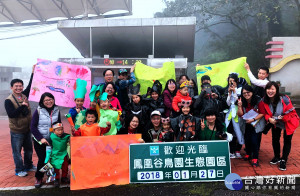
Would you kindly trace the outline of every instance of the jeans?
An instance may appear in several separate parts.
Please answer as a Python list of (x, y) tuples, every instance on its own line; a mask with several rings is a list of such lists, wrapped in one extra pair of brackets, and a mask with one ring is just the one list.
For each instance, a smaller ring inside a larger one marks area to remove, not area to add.
[(229, 142), (230, 152), (231, 153), (235, 153), (236, 151), (240, 151), (242, 147), (242, 145), (240, 145), (236, 136), (235, 135), (235, 134), (232, 122), (231, 121), (227, 129), (228, 133), (229, 133), (233, 134), (233, 138), (231, 142)]
[[(33, 151), (32, 144), (31, 132), (29, 131), (26, 133), (18, 133), (10, 132), (11, 138), (11, 142), (12, 152), (14, 160), (15, 166), (15, 172), (17, 173), (24, 170), (25, 169), (31, 169), (33, 165), (32, 164), (32, 155)], [(22, 148), (23, 146), (24, 156), (24, 163), (23, 161), (21, 153)]]
[[(255, 128), (250, 124), (246, 124), (245, 135), (245, 144), (247, 156), (248, 155), (252, 156), (253, 159), (258, 159), (258, 154), (260, 145), (261, 133), (256, 133)], [(260, 138), (259, 136), (260, 134)]]
[(46, 156), (46, 145), (44, 144), (40, 145), (38, 142), (34, 141), (34, 146), (36, 153), (38, 157), (37, 169), (35, 175), (36, 178), (40, 180), (41, 179), (42, 179), (44, 175), (45, 174), (39, 171), (43, 166), (44, 168), (45, 163), (44, 163)]
[[(276, 128), (272, 128), (272, 143), (274, 154), (275, 157), (279, 159), (280, 159), (280, 143), (281, 131), (282, 129), (277, 127)], [(291, 142), (293, 134), (289, 135), (286, 134), (286, 130), (285, 129), (283, 135), (284, 141), (283, 150), (281, 159), (287, 161), (289, 153), (290, 153), (291, 147)]]

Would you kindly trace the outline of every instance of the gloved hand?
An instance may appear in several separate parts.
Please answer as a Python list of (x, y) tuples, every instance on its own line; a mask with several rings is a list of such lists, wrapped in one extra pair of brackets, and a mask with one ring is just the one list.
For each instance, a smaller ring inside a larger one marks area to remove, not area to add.
[(51, 146), (46, 146), (46, 157), (44, 162), (45, 164), (49, 161), (52, 149)]

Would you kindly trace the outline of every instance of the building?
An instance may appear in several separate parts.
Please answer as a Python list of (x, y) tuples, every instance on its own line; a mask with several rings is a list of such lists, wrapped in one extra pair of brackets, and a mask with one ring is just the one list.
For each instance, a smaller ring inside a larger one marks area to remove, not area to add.
[(57, 60), (63, 62), (72, 64), (87, 65), (92, 70), (92, 75), (93, 83), (98, 83), (103, 82), (102, 74), (104, 69), (111, 68), (116, 72), (119, 68), (129, 68), (138, 61), (156, 68), (161, 67), (164, 62), (170, 61), (174, 61), (177, 76), (186, 72), (187, 62), (193, 62), (194, 58), (195, 32), (196, 17), (177, 17), (175, 18), (150, 18), (128, 19), (106, 19), (84, 20), (79, 21), (73, 20), (59, 21), (58, 28), (65, 36), (81, 53), (84, 58), (78, 59), (68, 58), (61, 58)]

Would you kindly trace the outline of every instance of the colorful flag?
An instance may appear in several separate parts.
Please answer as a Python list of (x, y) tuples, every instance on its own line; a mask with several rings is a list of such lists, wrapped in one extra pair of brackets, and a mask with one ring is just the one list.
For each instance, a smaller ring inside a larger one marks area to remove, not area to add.
[(196, 66), (196, 70), (198, 89), (200, 93), (201, 89), (201, 76), (206, 75), (210, 76), (211, 80), (211, 85), (219, 85), (223, 87), (226, 87), (228, 82), (227, 81), (228, 75), (233, 72), (238, 73), (240, 77), (245, 78), (248, 83), (249, 84), (250, 84), (250, 80), (244, 67), (244, 63), (246, 62), (246, 57), (243, 57), (224, 62), (222, 62), (214, 64), (206, 65)]
[(175, 66), (174, 62), (165, 62), (161, 68), (155, 68), (145, 65), (141, 63), (136, 63), (136, 66), (134, 72), (136, 77), (136, 81), (134, 84), (134, 86), (138, 84), (142, 85), (141, 86), (140, 90), (140, 94), (145, 94), (147, 93), (147, 89), (148, 87), (152, 87), (155, 80), (159, 80), (162, 85), (163, 89), (164, 89), (166, 82), (170, 79), (176, 79), (175, 70)]

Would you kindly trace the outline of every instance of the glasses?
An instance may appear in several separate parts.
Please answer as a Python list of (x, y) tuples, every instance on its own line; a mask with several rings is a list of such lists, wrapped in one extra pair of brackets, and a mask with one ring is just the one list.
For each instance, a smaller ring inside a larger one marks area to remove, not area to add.
[(52, 99), (46, 99), (42, 102), (52, 102), (54, 100)]
[(169, 83), (168, 86), (175, 86), (175, 84), (173, 83)]
[(105, 76), (110, 77), (114, 76), (112, 75), (114, 74), (105, 74)]
[(166, 123), (170, 122), (169, 116), (168, 118), (161, 118), (162, 123)]
[(191, 105), (191, 101), (189, 100), (182, 100), (181, 103), (183, 107), (189, 107)]

